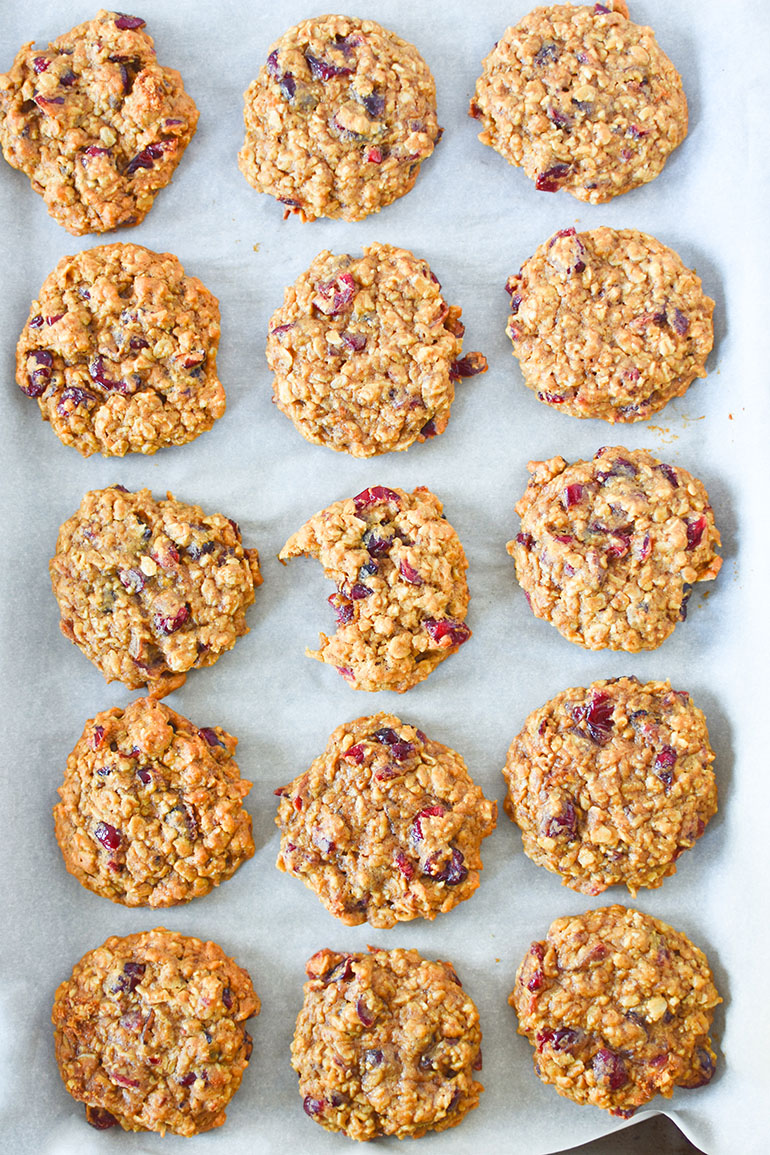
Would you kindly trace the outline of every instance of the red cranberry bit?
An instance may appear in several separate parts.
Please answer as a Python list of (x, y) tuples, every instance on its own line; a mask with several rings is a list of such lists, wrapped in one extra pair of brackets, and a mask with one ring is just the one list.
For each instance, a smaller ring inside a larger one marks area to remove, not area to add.
[(570, 174), (572, 165), (560, 163), (537, 175), (536, 184), (537, 191), (554, 192), (558, 190)]
[(568, 509), (580, 503), (583, 497), (584, 492), (584, 488), (582, 484), (577, 483), (567, 486), (562, 493), (562, 499), (565, 506)]
[[(448, 648), (462, 645), (471, 636), (471, 632), (465, 623), (460, 623), (449, 620), (442, 620), (426, 619), (423, 624), (434, 641), (442, 648)], [(444, 639), (449, 639), (445, 644)]]
[(428, 439), (437, 435), (437, 431), (434, 420), (430, 419), (420, 430), (420, 434), (423, 438)]
[(679, 483), (678, 476), (672, 467), (664, 463), (660, 463), (656, 467), (666, 478), (674, 488), (679, 488)]
[(355, 679), (352, 669), (345, 667), (337, 666), (339, 667), (335, 667), (338, 673), (347, 680), (352, 683)]
[(209, 746), (216, 746), (224, 748), (224, 744), (214, 730), (210, 728), (205, 727), (199, 729), (199, 733)]
[(362, 764), (364, 760), (366, 751), (365, 746), (361, 743), (357, 743), (348, 749), (343, 756), (347, 760), (351, 761), (358, 765)]
[(368, 114), (373, 119), (380, 119), (385, 109), (385, 96), (380, 93), (374, 93), (362, 98), (362, 103)]
[(366, 153), (366, 160), (370, 163), (378, 165), (382, 163), (383, 157), (382, 150), (378, 147), (369, 147)]
[(548, 119), (557, 127), (569, 131), (572, 125), (572, 119), (567, 115), (551, 105), (547, 110)]
[(342, 960), (336, 964), (326, 975), (322, 976), (322, 981), (328, 985), (329, 983), (346, 981), (351, 978), (353, 973), (351, 961), (349, 956), (344, 956)]
[(92, 360), (89, 366), (89, 371), (92, 378), (107, 391), (115, 391), (125, 394), (128, 389), (126, 382), (122, 380), (117, 381), (110, 379), (105, 375), (104, 362), (102, 356), (95, 356)]
[(103, 726), (97, 724), (92, 732), (91, 741), (92, 749), (97, 750), (103, 744), (105, 731)]
[(121, 583), (129, 592), (136, 593), (140, 592), (146, 585), (146, 577), (140, 569), (136, 568), (131, 568), (118, 571), (118, 576)]
[(455, 361), (450, 368), (449, 373), (451, 379), (456, 380), (462, 378), (467, 378), (485, 372), (488, 367), (487, 359), (479, 352), (472, 352)]
[(559, 813), (549, 818), (544, 826), (543, 832), (546, 838), (554, 838), (565, 837), (567, 841), (573, 840), (577, 833), (577, 816), (575, 808), (571, 801), (565, 800)]
[(594, 7), (594, 14), (607, 14), (611, 10), (604, 5), (600, 3), (596, 3)]
[(85, 1105), (86, 1121), (96, 1130), (105, 1130), (118, 1125), (114, 1116), (104, 1108), (96, 1106)]
[(305, 51), (305, 58), (310, 68), (314, 79), (319, 80), (324, 83), (336, 76), (343, 75), (348, 75), (352, 72), (352, 68), (340, 67), (327, 61), (322, 60)]
[(269, 55), (266, 62), (266, 68), (268, 73), (273, 79), (277, 79), (280, 74), (280, 69), (278, 63), (278, 51), (277, 49), (272, 52)]
[(350, 590), (350, 597), (353, 601), (363, 599), (369, 597), (373, 592), (370, 588), (359, 582), (353, 584)]
[(353, 300), (358, 290), (354, 279), (350, 273), (341, 273), (336, 279), (326, 282), (319, 282), (316, 286), (316, 295), (313, 299), (313, 305), (323, 314), (327, 316), (334, 316), (346, 311)]
[(164, 152), (172, 146), (173, 142), (162, 141), (152, 143), (131, 159), (125, 169), (125, 175), (131, 175), (140, 169), (148, 169), (153, 167), (155, 161), (162, 158)]
[(594, 1056), (592, 1060), (592, 1067), (597, 1080), (607, 1083), (610, 1090), (618, 1090), (628, 1082), (628, 1076), (624, 1061), (620, 1055), (606, 1048), (601, 1048)]
[(91, 157), (109, 154), (110, 150), (107, 148), (91, 145), (82, 150), (81, 156), (86, 157)]
[(538, 399), (548, 404), (557, 405), (562, 404), (565, 400), (564, 396), (547, 391), (537, 392)]
[(533, 63), (538, 67), (542, 67), (548, 64), (554, 63), (559, 59), (560, 53), (559, 49), (555, 43), (551, 42), (543, 44), (534, 57)]
[(39, 74), (46, 71), (50, 65), (51, 61), (47, 58), (42, 56), (38, 56), (33, 59), (33, 68), (35, 73)]
[(145, 26), (146, 22), (143, 18), (124, 14), (118, 14), (115, 24), (120, 30), (136, 30)]
[(224, 1005), (228, 1010), (232, 1008), (233, 1004), (232, 993), (230, 986), (225, 986), (223, 990), (222, 996), (222, 1000)]
[[(27, 373), (28, 385), (21, 388), (29, 397), (39, 397), (51, 381), (53, 360), (52, 354), (46, 350), (35, 350), (27, 355)], [(32, 360), (34, 367), (30, 370), (29, 365)]]
[(396, 854), (394, 860), (397, 867), (408, 881), (411, 880), (414, 874), (414, 868), (407, 858), (403, 851), (399, 850)]
[(356, 1012), (363, 1026), (367, 1028), (371, 1027), (375, 1021), (375, 1017), (367, 1006), (363, 998), (358, 998), (356, 1005)]
[(671, 746), (665, 745), (657, 754), (654, 764), (654, 771), (656, 775), (664, 785), (666, 794), (670, 790), (673, 780), (673, 768), (676, 761), (677, 755), (676, 751)]
[(702, 514), (697, 520), (688, 522), (686, 526), (687, 538), (687, 551), (695, 549), (700, 543), (707, 526), (707, 520)]
[(306, 1114), (312, 1118), (322, 1113), (324, 1109), (325, 1101), (314, 1098), (310, 1096), (305, 1096), (303, 1100), (303, 1108)]
[(402, 578), (408, 583), (417, 586), (422, 586), (423, 580), (419, 573), (405, 560), (401, 560), (399, 564), (399, 571)]
[(528, 551), (531, 551), (534, 544), (534, 538), (529, 533), (518, 533), (516, 536), (516, 543), (520, 545)]
[(190, 616), (190, 612), (187, 606), (183, 605), (174, 616), (169, 616), (156, 613), (153, 617), (153, 626), (157, 633), (167, 636), (179, 630), (188, 620)]
[(43, 323), (43, 319), (42, 315), (37, 315), (28, 321), (28, 328), (37, 328), (41, 327)]
[(434, 805), (422, 809), (415, 815), (410, 828), (410, 840), (413, 844), (417, 844), (423, 840), (424, 836), (421, 823), (425, 818), (434, 817), (440, 817), (446, 812), (444, 807), (440, 805)]
[(412, 743), (401, 738), (392, 728), (387, 727), (377, 730), (370, 736), (381, 744), (388, 746), (391, 754), (396, 761), (402, 761), (411, 754), (414, 748)]
[(383, 1052), (379, 1049), (368, 1049), (364, 1052), (363, 1057), (365, 1062), (368, 1067), (376, 1067), (382, 1064), (384, 1057)]
[(694, 1089), (708, 1084), (712, 1079), (715, 1069), (715, 1062), (710, 1053), (703, 1047), (698, 1047), (696, 1053), (698, 1065), (697, 1081), (687, 1083), (687, 1089)]
[(302, 797), (298, 795), (293, 800), (293, 804), (295, 809), (299, 812), (303, 809), (303, 801)]
[(64, 418), (68, 415), (69, 411), (68, 403), (72, 403), (73, 407), (84, 405), (87, 409), (98, 403), (98, 398), (92, 393), (87, 390), (72, 386), (64, 389), (57, 403), (57, 413)]
[(126, 993), (132, 994), (143, 978), (146, 968), (146, 964), (128, 961), (123, 965), (123, 973), (119, 976), (115, 985), (112, 989), (113, 993), (125, 992)]
[(468, 871), (464, 864), (464, 856), (459, 849), (453, 848), (449, 861), (439, 868), (443, 856), (441, 852), (437, 852), (429, 857), (426, 861), (422, 872), (437, 881), (445, 882), (449, 886), (459, 885), (468, 876)]
[(187, 1087), (192, 1085), (196, 1081), (196, 1076), (194, 1072), (189, 1072), (181, 1077), (180, 1077), (178, 1081), (180, 1085)]
[(548, 1045), (554, 1050), (562, 1052), (571, 1050), (583, 1039), (584, 1035), (582, 1029), (573, 1029), (564, 1027), (553, 1029), (546, 1029), (537, 1033), (538, 1052)]
[[(608, 478), (619, 477), (633, 478), (637, 476), (638, 472), (637, 468), (631, 462), (624, 458), (618, 457), (613, 462), (610, 468), (604, 471), (597, 471), (596, 478), (600, 484), (604, 484)], [(598, 452), (595, 456), (599, 456)]]
[[(381, 486), (376, 486), (364, 490), (353, 498), (356, 512), (360, 512), (374, 505), (386, 502), (393, 502), (398, 505), (400, 501), (399, 495), (391, 489)], [(373, 552), (370, 548), (369, 553)]]
[(584, 722), (587, 733), (580, 731), (597, 745), (605, 745), (610, 739), (613, 727), (613, 705), (612, 700), (607, 694), (600, 692), (593, 692), (590, 702), (572, 708), (572, 715), (576, 723)]
[(671, 325), (678, 334), (683, 336), (688, 332), (690, 323), (688, 318), (677, 308), (675, 308), (673, 318)]
[(99, 843), (107, 849), (112, 850), (116, 850), (121, 846), (122, 840), (122, 836), (115, 827), (108, 823), (104, 822), (99, 822), (94, 829), (94, 836)]
[(43, 106), (54, 105), (64, 105), (64, 96), (48, 97), (38, 94), (32, 97), (34, 101), (44, 112), (47, 109)]
[(150, 769), (146, 767), (142, 767), (137, 769), (137, 776), (143, 784), (148, 785), (152, 780), (152, 774)]
[(363, 543), (370, 555), (374, 557), (386, 555), (389, 553), (393, 545), (393, 538), (380, 538), (374, 530), (367, 530), (363, 536)]
[(346, 350), (350, 352), (357, 352), (361, 351), (365, 348), (367, 341), (366, 334), (351, 333), (346, 331), (340, 334), (342, 343)]

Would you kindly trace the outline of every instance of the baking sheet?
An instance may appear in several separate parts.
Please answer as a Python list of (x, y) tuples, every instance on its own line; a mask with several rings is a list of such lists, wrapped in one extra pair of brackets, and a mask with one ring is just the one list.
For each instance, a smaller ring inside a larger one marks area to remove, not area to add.
[[(140, 6), (162, 63), (179, 68), (201, 111), (199, 129), (172, 183), (140, 226), (105, 237), (72, 238), (50, 218), (24, 176), (0, 163), (3, 563), (0, 567), (3, 662), (3, 891), (0, 1102), (6, 1151), (52, 1155), (200, 1150), (226, 1155), (352, 1151), (351, 1141), (316, 1127), (303, 1113), (288, 1053), (307, 957), (322, 946), (355, 950), (373, 943), (451, 959), (480, 1010), (485, 1042), (482, 1104), (455, 1129), (419, 1141), (426, 1153), (551, 1153), (625, 1125), (596, 1110), (575, 1106), (539, 1082), (506, 1000), (523, 953), (555, 917), (621, 900), (686, 931), (707, 953), (724, 1000), (713, 1024), (720, 1062), (710, 1087), (654, 1102), (708, 1155), (764, 1151), (767, 920), (763, 883), (769, 782), (761, 726), (767, 702), (766, 513), (768, 329), (760, 277), (768, 262), (764, 82), (770, 10), (741, 0), (635, 0), (631, 17), (650, 25), (685, 78), (691, 131), (657, 180), (604, 206), (584, 206), (565, 194), (539, 195), (524, 175), (480, 143), (466, 109), (483, 58), (505, 27), (527, 13), (527, 0), (417, 4), (410, 0), (370, 0), (353, 11), (379, 20), (419, 46), (435, 74), (444, 137), (410, 195), (362, 223), (282, 221), (280, 205), (250, 189), (235, 165), (242, 138), (242, 95), (275, 38), (294, 22), (329, 8), (301, 0), (261, 4), (238, 0), (144, 0)], [(618, 888), (593, 900), (573, 893), (522, 855), (518, 833), (504, 814), (485, 846), (481, 889), (449, 915), (384, 931), (339, 925), (302, 884), (276, 871), (275, 789), (305, 769), (338, 723), (388, 708), (460, 751), (487, 795), (502, 801), (504, 753), (528, 712), (565, 687), (627, 673), (687, 688), (708, 716), (720, 789), (720, 813), (663, 888), (629, 899)], [(49, 816), (67, 757), (89, 716), (130, 699), (61, 637), (47, 571), (59, 524), (75, 511), (85, 491), (119, 481), (221, 510), (241, 523), (245, 543), (260, 548), (266, 578), (248, 618), (252, 632), (212, 669), (193, 674), (168, 703), (200, 725), (221, 724), (240, 738), (238, 764), (255, 784), (247, 803), (254, 817), (257, 856), (211, 896), (161, 913), (117, 907), (83, 889), (63, 868)], [(221, 299), (220, 373), (228, 394), (228, 414), (196, 442), (146, 458), (84, 460), (61, 444), (13, 383), (15, 343), (40, 284), (62, 255), (117, 238), (172, 252)], [(53, 991), (81, 955), (107, 938), (159, 925), (216, 940), (250, 971), (263, 1003), (251, 1063), (223, 1128), (196, 1140), (92, 1131), (63, 1087), (54, 1061), (49, 1018)], [(356, 253), (374, 239), (408, 247), (427, 259), (467, 324), (465, 350), (483, 349), (491, 370), (461, 384), (446, 434), (404, 453), (363, 462), (306, 443), (273, 405), (264, 352), (266, 325), (284, 290), (322, 248)], [(705, 480), (722, 533), (724, 566), (718, 581), (692, 597), (689, 618), (658, 651), (637, 655), (584, 652), (531, 615), (504, 548), (519, 526), (512, 507), (524, 488), (528, 458), (589, 457), (604, 443), (646, 448)], [(696, 267), (716, 305), (716, 342), (707, 377), (650, 422), (621, 428), (570, 418), (539, 404), (523, 384), (506, 336), (506, 277), (557, 228), (601, 224), (650, 231)], [(371, 485), (430, 486), (442, 499), (469, 557), (472, 641), (406, 696), (356, 693), (330, 669), (303, 657), (332, 622), (320, 567), (306, 560), (281, 568), (275, 556), (287, 537), (319, 508)], [(71, 0), (4, 1), (0, 26), (0, 68), (7, 70), (19, 45), (33, 38), (43, 44), (96, 10)]]

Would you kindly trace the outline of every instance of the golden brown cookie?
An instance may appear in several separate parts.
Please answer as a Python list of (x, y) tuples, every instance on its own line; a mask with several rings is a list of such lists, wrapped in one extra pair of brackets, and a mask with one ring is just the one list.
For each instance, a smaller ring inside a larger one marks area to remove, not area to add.
[(417, 487), (412, 493), (376, 485), (319, 512), (288, 540), (278, 557), (282, 561), (302, 555), (316, 556), (338, 589), (328, 598), (336, 613), (338, 629), (331, 638), (321, 633), (321, 648), (307, 655), (334, 666), (353, 688), (371, 691), (387, 689), (403, 692), (427, 677), (436, 666), (468, 640), (472, 633), (464, 621), (470, 599), (465, 576), (467, 560), (455, 531), (442, 515), (443, 505), (426, 487)]
[(603, 446), (592, 459), (568, 465), (562, 457), (527, 465), (532, 477), (515, 510), (521, 518), (521, 531), (506, 547), (516, 563), (516, 574), (535, 616), (551, 621), (565, 637), (587, 648), (635, 651), (657, 648), (685, 616), (691, 584), (716, 577), (723, 561), (716, 553), (721, 541), (704, 485), (684, 469), (659, 462), (648, 451)]
[(401, 450), (445, 431), (457, 380), (486, 370), (486, 359), (478, 352), (461, 357), (463, 329), (459, 308), (445, 304), (439, 283), (425, 261), (406, 250), (376, 243), (365, 247), (362, 259), (323, 251), (285, 293), (284, 304), (270, 318), (266, 360), (274, 374), (274, 401), (308, 441), (361, 457)]
[(350, 926), (366, 922), (384, 928), (417, 917), (432, 919), (470, 897), (479, 884), (481, 841), (494, 830), (497, 808), (472, 781), (462, 756), (391, 714), (382, 712), (341, 725), (333, 732), (324, 751), (303, 774), (275, 793), (281, 796), (276, 823), (282, 831), (277, 867), (303, 880), (333, 915)]
[(164, 704), (148, 697), (132, 700), (125, 710), (115, 707), (90, 718), (68, 761), (59, 801), (54, 808), (55, 833), (68, 871), (90, 890), (127, 906), (167, 907), (205, 895), (254, 854), (250, 817), (242, 803), (252, 784), (241, 777), (233, 756), (238, 741), (219, 727), (197, 727)]
[(676, 870), (675, 860), (699, 838), (717, 808), (717, 784), (711, 765), (714, 759), (704, 716), (685, 691), (674, 691), (668, 681), (641, 683), (634, 677), (622, 677), (566, 690), (529, 715), (509, 750), (503, 773), (508, 787), (504, 810), (521, 829), (524, 852), (536, 863), (560, 875), (564, 884), (587, 894), (599, 894), (612, 885), (625, 884), (634, 896), (640, 887), (655, 887)]
[(631, 22), (624, 0), (608, 0), (608, 4), (539, 6), (503, 34), (485, 60), (468, 112), (484, 126), (479, 139), (499, 152), (510, 164), (523, 168), (538, 190), (552, 192), (563, 188), (577, 198), (596, 205), (657, 177), (669, 155), (686, 137), (688, 123), (687, 104), (678, 72), (658, 45), (651, 29)]
[(53, 590), (61, 610), (60, 630), (101, 670), (107, 681), (119, 680), (132, 689), (147, 686), (152, 697), (161, 697), (182, 685), (190, 669), (210, 666), (246, 632), (245, 614), (261, 581), (257, 549), (243, 549), (238, 525), (222, 514), (205, 514), (200, 507), (179, 502), (171, 494), (157, 502), (148, 488), (132, 493), (117, 485), (86, 493), (76, 514), (61, 526), (50, 568)]
[(481, 1033), (477, 1009), (461, 985), (451, 963), (423, 959), (416, 950), (382, 950), (369, 947), (369, 953), (338, 953), (324, 948), (308, 960), (304, 999), (292, 1045), (292, 1063), (299, 1076), (299, 1088), (306, 1114), (329, 1131), (343, 1131), (348, 1137), (362, 1141), (383, 1135), (414, 1138), (457, 1125), (478, 1103), (483, 1086), (474, 1080), (474, 1072), (481, 1069)]
[(267, 61), (245, 93), (244, 119), (247, 133), (237, 163), (252, 187), (276, 197), (291, 212), (308, 221), (324, 216), (358, 221), (407, 193), (415, 182), (422, 162), (430, 156), (441, 134), (436, 115), (435, 82), (418, 49), (375, 22), (339, 15), (325, 15), (306, 20), (286, 32), (271, 48)]
[(0, 76), (0, 145), (9, 164), (27, 174), (34, 190), (43, 196), (50, 214), (73, 235), (103, 232), (139, 223), (151, 208), (157, 192), (168, 184), (196, 128), (199, 111), (184, 89), (179, 72), (158, 65), (152, 40), (144, 30), (144, 19), (101, 9), (94, 18), (61, 35), (44, 49), (27, 43), (19, 52), (10, 71)]
[(672, 398), (683, 395), (694, 379), (706, 376), (705, 363), (713, 344), (713, 301), (704, 294), (697, 273), (686, 268), (677, 254), (654, 238), (632, 229), (616, 230), (604, 227), (579, 233), (573, 228), (560, 230), (538, 249), (507, 282), (511, 312), (506, 330), (528, 387), (545, 403), (572, 416), (618, 422), (642, 421), (664, 407)]
[(217, 375), (216, 357), (220, 332), (218, 301), (196, 277), (187, 276), (175, 255), (154, 252), (139, 245), (120, 243), (96, 247), (62, 259), (43, 284), (18, 343), (16, 381), (23, 392), (37, 400), (44, 420), (49, 421), (60, 440), (86, 456), (98, 451), (107, 456), (121, 456), (128, 452), (153, 453), (161, 447), (185, 444), (207, 430), (225, 412), (225, 393)]
[(85, 1105), (87, 1121), (100, 1130), (119, 1125), (125, 1130), (193, 1135), (223, 1125), (227, 1104), (239, 1088), (253, 1045), (244, 1021), (259, 1013), (260, 1003), (247, 972), (226, 955), (218, 945), (160, 928), (122, 938), (113, 935), (100, 948), (87, 952), (56, 991), (52, 1016), (57, 1063), (67, 1091)]
[(591, 1104), (626, 1118), (659, 1094), (669, 1099), (676, 1087), (697, 1088), (711, 1081), (716, 1060), (709, 1034), (714, 1009), (720, 1002), (705, 956), (680, 932), (642, 912), (615, 905), (553, 922), (544, 941), (533, 942), (516, 975), (516, 985), (509, 999), (519, 1018), (519, 1031), (535, 1046), (534, 1067), (540, 1079), (579, 1104)]

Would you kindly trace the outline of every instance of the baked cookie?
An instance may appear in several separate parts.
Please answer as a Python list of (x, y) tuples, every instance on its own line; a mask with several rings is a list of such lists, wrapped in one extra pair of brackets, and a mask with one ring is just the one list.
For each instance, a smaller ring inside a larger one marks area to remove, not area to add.
[(518, 971), (515, 987), (509, 999), (519, 1018), (519, 1031), (535, 1046), (534, 1067), (539, 1078), (579, 1104), (591, 1104), (626, 1118), (659, 1093), (669, 1099), (676, 1087), (697, 1088), (711, 1081), (716, 1060), (709, 1034), (714, 1008), (721, 1002), (704, 955), (681, 933), (642, 912), (615, 905), (553, 922), (544, 941), (533, 942)]
[(442, 131), (437, 122), (434, 78), (416, 47), (374, 22), (340, 15), (325, 15), (306, 20), (286, 32), (272, 47), (265, 64), (244, 95), (245, 142), (238, 156), (239, 169), (254, 188), (277, 198), (286, 208), (285, 216), (296, 212), (305, 221), (326, 217), (360, 220), (407, 193), (415, 182), (422, 162), (431, 155)]
[(90, 718), (68, 761), (59, 801), (53, 811), (56, 836), (68, 871), (91, 891), (127, 906), (167, 907), (205, 895), (254, 854), (250, 817), (242, 803), (252, 784), (241, 777), (233, 756), (238, 741), (219, 727), (200, 729), (159, 701), (139, 697), (122, 710), (116, 707)]
[(592, 459), (568, 465), (563, 456), (527, 465), (532, 475), (524, 495), (514, 508), (521, 518), (521, 531), (506, 547), (515, 562), (517, 576), (535, 616), (552, 622), (566, 638), (587, 648), (635, 651), (657, 648), (685, 616), (691, 584), (716, 577), (723, 561), (715, 552), (721, 543), (704, 485), (684, 469), (659, 462), (647, 451), (603, 446)]
[(456, 380), (485, 371), (487, 364), (480, 352), (461, 357), (463, 329), (460, 308), (445, 304), (440, 285), (426, 263), (407, 250), (376, 243), (364, 248), (364, 257), (336, 256), (327, 250), (319, 254), (308, 269), (286, 291), (283, 305), (270, 320), (266, 359), (274, 375), (274, 401), (307, 440), (360, 458), (402, 449), (443, 432), (448, 422)]
[(464, 991), (451, 963), (425, 960), (414, 950), (369, 948), (369, 953), (338, 953), (324, 948), (308, 961), (303, 1003), (292, 1044), (292, 1063), (299, 1076), (299, 1089), (305, 1112), (328, 1131), (341, 1131), (354, 1140), (368, 1140), (377, 1136), (420, 1137), (429, 1130), (442, 1131), (459, 1123), (478, 1103), (483, 1086), (474, 1080), (474, 1072), (481, 1069), (481, 1033), (477, 1008)]
[(0, 145), (8, 162), (28, 175), (34, 190), (42, 195), (51, 215), (72, 234), (100, 233), (139, 223), (151, 208), (157, 192), (168, 184), (197, 126), (198, 110), (184, 89), (180, 73), (157, 63), (152, 40), (144, 30), (144, 19), (101, 9), (93, 20), (80, 24), (41, 50), (32, 41), (20, 50), (10, 71), (0, 76)]
[(497, 808), (472, 781), (462, 756), (391, 714), (381, 712), (341, 725), (332, 733), (325, 750), (305, 773), (274, 793), (281, 797), (276, 823), (282, 831), (277, 867), (303, 880), (333, 915), (348, 925), (387, 927), (418, 917), (432, 919), (470, 897), (479, 884), (481, 842), (495, 828)]
[(247, 972), (226, 955), (218, 945), (160, 928), (124, 937), (111, 936), (101, 947), (86, 953), (56, 992), (52, 1015), (57, 1063), (68, 1092), (85, 1105), (87, 1121), (99, 1130), (118, 1125), (125, 1130), (193, 1135), (223, 1125), (227, 1104), (238, 1089), (252, 1051), (252, 1041), (243, 1023), (260, 1012), (260, 1003)]
[(61, 633), (74, 642), (110, 681), (119, 680), (132, 690), (146, 685), (152, 697), (162, 697), (183, 684), (189, 669), (210, 666), (246, 632), (245, 612), (262, 580), (257, 549), (243, 549), (238, 525), (221, 514), (205, 514), (200, 507), (179, 502), (171, 494), (157, 502), (148, 488), (132, 493), (117, 485), (86, 493), (76, 514), (61, 526), (50, 568), (53, 591), (61, 610)]
[(288, 540), (278, 557), (283, 562), (303, 554), (319, 558), (326, 576), (334, 581), (338, 590), (328, 598), (337, 616), (337, 631), (331, 638), (321, 633), (321, 649), (306, 654), (335, 667), (354, 689), (373, 691), (386, 689), (404, 692), (428, 676), (436, 666), (468, 640), (472, 633), (464, 620), (470, 599), (466, 580), (467, 561), (459, 537), (442, 515), (443, 505), (426, 487), (417, 487), (412, 493), (376, 485), (319, 512)]
[(537, 7), (515, 26), (508, 28), (485, 60), (468, 113), (484, 127), (478, 138), (498, 151), (510, 164), (523, 168), (538, 190), (552, 192), (563, 188), (582, 201), (601, 204), (658, 176), (671, 152), (685, 139), (688, 123), (687, 104), (678, 72), (658, 45), (650, 28), (631, 23), (624, 0), (605, 4)]
[(669, 682), (640, 683), (635, 677), (622, 677), (566, 690), (529, 715), (509, 750), (503, 774), (508, 788), (504, 809), (521, 830), (524, 852), (536, 863), (560, 875), (565, 886), (593, 896), (613, 885), (625, 884), (633, 896), (640, 887), (659, 887), (666, 876), (675, 873), (677, 856), (694, 844), (717, 809), (717, 786), (711, 764), (714, 760), (704, 716), (686, 692), (672, 690)]
[(672, 398), (683, 395), (696, 377), (706, 377), (705, 363), (713, 344), (713, 301), (704, 294), (697, 273), (686, 268), (677, 254), (650, 236), (632, 229), (616, 230), (604, 227), (578, 234), (574, 228), (562, 229), (537, 249), (505, 286), (511, 297), (511, 313), (506, 330), (528, 387), (544, 402), (572, 416), (618, 422), (641, 421), (663, 408)]
[(95, 248), (63, 258), (45, 281), (16, 347), (16, 382), (25, 394), (37, 399), (44, 420), (49, 421), (60, 440), (86, 456), (98, 451), (107, 456), (121, 456), (128, 452), (154, 453), (159, 448), (187, 443), (209, 428), (225, 412), (225, 392), (217, 376), (216, 358), (220, 330), (218, 301), (197, 278), (186, 276), (178, 258), (168, 253), (159, 254), (135, 244), (119, 243)]

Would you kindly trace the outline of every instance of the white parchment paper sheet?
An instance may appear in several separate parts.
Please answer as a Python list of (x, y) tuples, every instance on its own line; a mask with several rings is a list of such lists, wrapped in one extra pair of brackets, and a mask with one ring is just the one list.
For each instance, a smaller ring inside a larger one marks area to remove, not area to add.
[[(528, 11), (528, 0), (369, 1), (351, 10), (386, 24), (419, 46), (436, 76), (443, 139), (410, 195), (363, 223), (283, 221), (280, 205), (250, 189), (235, 165), (242, 138), (242, 95), (275, 38), (294, 22), (327, 8), (313, 1), (141, 0), (161, 62), (179, 68), (201, 111), (199, 129), (172, 183), (140, 227), (106, 237), (73, 238), (49, 218), (25, 177), (0, 162), (2, 530), (3, 745), (1, 1086), (4, 1150), (20, 1155), (204, 1151), (216, 1155), (352, 1151), (350, 1140), (322, 1132), (303, 1113), (288, 1055), (307, 957), (320, 947), (413, 946), (429, 956), (450, 958), (480, 1009), (484, 1034), (483, 1102), (457, 1129), (420, 1140), (420, 1150), (438, 1153), (550, 1153), (623, 1125), (596, 1110), (575, 1106), (539, 1082), (507, 1001), (520, 957), (555, 917), (626, 898), (618, 889), (594, 900), (575, 894), (528, 861), (505, 814), (485, 847), (482, 887), (470, 901), (432, 924), (417, 921), (386, 932), (338, 924), (300, 883), (276, 872), (275, 790), (306, 767), (341, 720), (389, 708), (460, 751), (488, 795), (502, 800), (505, 750), (529, 711), (565, 687), (627, 672), (688, 688), (709, 717), (721, 795), (720, 813), (662, 890), (640, 893), (635, 904), (686, 932), (706, 951), (725, 1001), (714, 1018), (719, 1067), (711, 1086), (658, 1103), (710, 1155), (765, 1152), (768, 933), (764, 887), (768, 814), (766, 544), (768, 405), (766, 69), (770, 8), (740, 0), (635, 0), (631, 16), (651, 25), (683, 75), (691, 112), (690, 134), (657, 180), (605, 206), (583, 206), (565, 194), (545, 195), (478, 140), (466, 108), (483, 58), (502, 31)], [(47, 571), (59, 524), (76, 509), (85, 490), (116, 482), (174, 494), (235, 518), (262, 555), (265, 581), (249, 617), (252, 632), (213, 668), (195, 674), (168, 702), (200, 725), (220, 724), (240, 737), (238, 763), (255, 784), (249, 799), (259, 852), (234, 878), (206, 899), (159, 914), (115, 906), (83, 889), (63, 868), (49, 816), (67, 757), (88, 717), (130, 696), (103, 678), (60, 634)], [(14, 345), (41, 282), (62, 255), (118, 238), (173, 252), (221, 298), (220, 372), (228, 393), (228, 412), (214, 430), (191, 445), (145, 458), (84, 460), (60, 443), (14, 384)], [(160, 925), (215, 940), (250, 970), (265, 1008), (254, 1026), (255, 1053), (224, 1128), (197, 1139), (92, 1131), (63, 1087), (54, 1061), (49, 1018), (53, 991), (81, 955), (105, 939)], [(355, 252), (373, 239), (403, 245), (426, 257), (467, 324), (466, 350), (484, 350), (491, 370), (460, 385), (447, 434), (405, 453), (365, 462), (307, 444), (273, 405), (264, 351), (267, 320), (289, 284), (322, 248)], [(643, 447), (705, 479), (723, 533), (725, 566), (716, 584), (693, 595), (689, 620), (656, 652), (634, 655), (583, 652), (529, 612), (504, 547), (519, 527), (512, 506), (525, 487), (528, 458), (589, 457), (604, 443)], [(639, 228), (661, 238), (697, 269), (716, 303), (716, 345), (706, 378), (649, 423), (619, 429), (554, 413), (524, 387), (507, 339), (505, 279), (558, 228), (601, 225)], [(473, 640), (406, 697), (357, 693), (302, 651), (333, 623), (319, 566), (300, 560), (284, 571), (275, 557), (286, 538), (318, 509), (371, 484), (431, 487), (440, 497), (469, 554)], [(7, 70), (19, 45), (34, 38), (43, 44), (96, 11), (83, 0), (4, 0), (0, 6), (0, 68)]]

